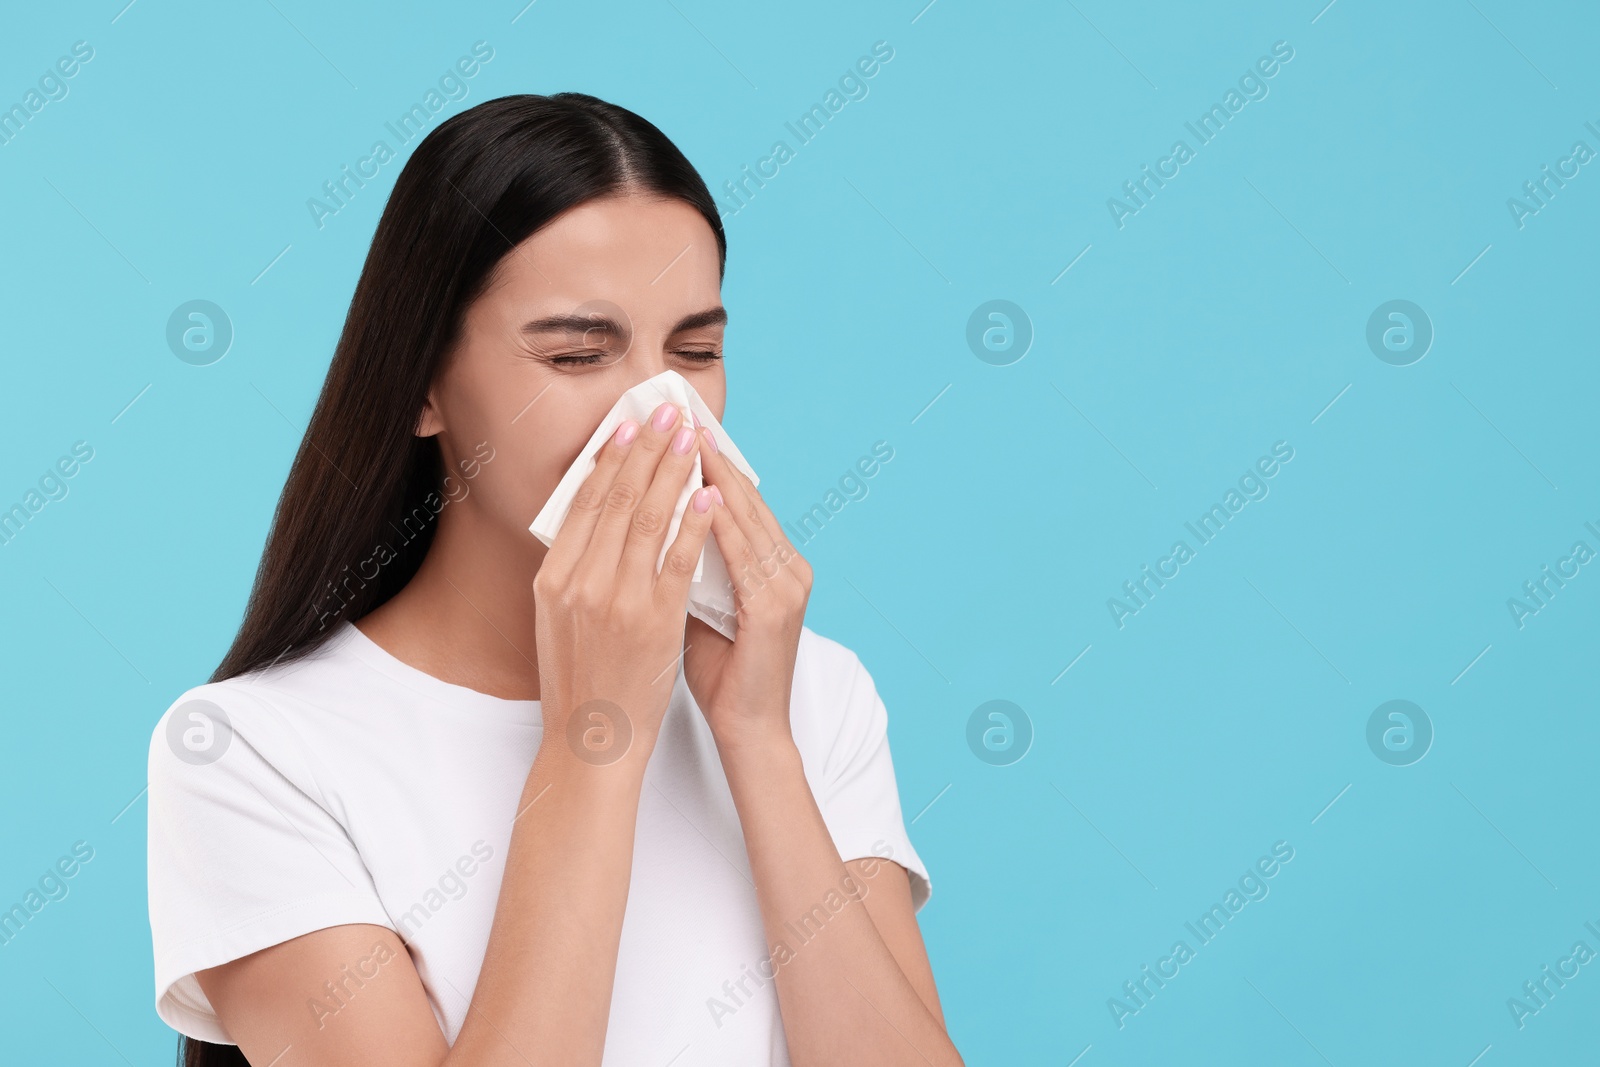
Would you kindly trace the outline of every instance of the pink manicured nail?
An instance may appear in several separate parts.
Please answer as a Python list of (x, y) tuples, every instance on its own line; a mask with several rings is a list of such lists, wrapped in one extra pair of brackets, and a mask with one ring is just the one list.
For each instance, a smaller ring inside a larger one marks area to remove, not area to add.
[(720, 451), (713, 433), (709, 427), (701, 427), (701, 432), (705, 440), (714, 454)]
[(695, 493), (691, 503), (691, 505), (697, 513), (705, 513), (711, 505), (712, 497), (712, 492), (706, 488), (702, 488)]
[(653, 414), (651, 422), (653, 427), (658, 431), (665, 432), (672, 424), (675, 417), (675, 407), (669, 402), (664, 401), (658, 407)]
[(615, 432), (614, 439), (618, 445), (625, 446), (636, 437), (639, 430), (639, 424), (628, 418), (620, 424)]
[(672, 450), (678, 454), (687, 454), (693, 446), (694, 436), (694, 431), (687, 427), (682, 427), (675, 436), (672, 443)]
[(724, 500), (719, 488), (714, 485), (710, 487), (710, 488), (716, 499), (719, 504), (724, 504)]

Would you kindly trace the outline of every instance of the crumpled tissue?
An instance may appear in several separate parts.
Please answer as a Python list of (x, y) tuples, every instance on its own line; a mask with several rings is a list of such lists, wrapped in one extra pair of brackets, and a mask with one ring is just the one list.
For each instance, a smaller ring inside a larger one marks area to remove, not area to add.
[[(720, 452), (756, 486), (760, 480), (693, 386), (680, 373), (669, 369), (627, 390), (609, 411), (530, 526), (529, 531), (546, 545), (551, 545), (566, 519), (577, 491), (596, 466), (595, 455), (626, 418), (646, 426), (652, 413), (664, 401), (671, 402), (684, 414), (685, 426), (690, 424), (689, 416), (712, 431)], [(694, 572), (688, 596), (688, 611), (731, 640), (737, 636), (735, 590), (713, 535), (708, 534)], [(705, 484), (699, 454), (678, 498), (656, 567), (659, 574), (666, 552), (676, 536), (693, 493)]]

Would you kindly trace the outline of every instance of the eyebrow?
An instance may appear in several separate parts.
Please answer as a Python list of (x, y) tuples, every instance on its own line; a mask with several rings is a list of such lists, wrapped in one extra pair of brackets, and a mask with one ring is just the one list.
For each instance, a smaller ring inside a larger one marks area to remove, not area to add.
[[(583, 332), (599, 327), (618, 334), (624, 333), (623, 326), (608, 316), (603, 315), (591, 317), (573, 314), (558, 314), (527, 321), (521, 328), (522, 333), (538, 333), (550, 331)], [(729, 314), (721, 305), (684, 316), (668, 331), (670, 335), (693, 329), (727, 324)]]

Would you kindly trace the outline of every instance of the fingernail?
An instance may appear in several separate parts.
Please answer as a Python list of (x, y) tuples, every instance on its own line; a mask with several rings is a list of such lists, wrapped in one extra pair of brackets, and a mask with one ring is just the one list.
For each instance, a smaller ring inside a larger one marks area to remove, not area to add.
[(693, 445), (694, 437), (694, 431), (687, 427), (682, 427), (675, 436), (672, 443), (672, 450), (678, 454), (687, 454)]
[(695, 493), (691, 503), (691, 505), (697, 513), (705, 513), (711, 505), (712, 497), (711, 491), (706, 488), (702, 488)]
[(724, 500), (719, 488), (714, 485), (710, 487), (712, 493), (714, 494), (718, 504), (723, 504)]
[(652, 426), (658, 431), (665, 432), (672, 424), (675, 417), (675, 407), (669, 402), (663, 401), (654, 412), (651, 421)]
[(701, 432), (705, 440), (708, 444), (712, 452), (715, 453), (720, 451), (713, 433), (709, 427), (701, 427)]
[(639, 430), (639, 424), (630, 419), (625, 419), (618, 427), (613, 438), (618, 445), (625, 446), (636, 437)]

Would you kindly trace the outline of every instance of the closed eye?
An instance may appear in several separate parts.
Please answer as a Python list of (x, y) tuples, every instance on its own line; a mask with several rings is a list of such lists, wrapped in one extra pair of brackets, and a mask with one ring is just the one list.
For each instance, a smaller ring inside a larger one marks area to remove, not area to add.
[[(610, 352), (584, 352), (548, 357), (549, 363), (565, 366), (593, 366), (607, 360), (613, 360), (617, 358)], [(695, 363), (708, 364), (721, 358), (720, 354), (713, 350), (684, 349), (674, 351), (679, 357)]]

